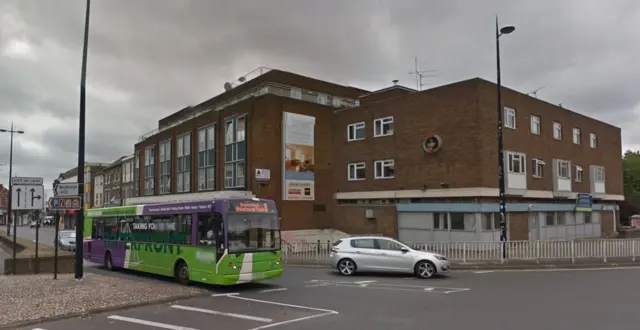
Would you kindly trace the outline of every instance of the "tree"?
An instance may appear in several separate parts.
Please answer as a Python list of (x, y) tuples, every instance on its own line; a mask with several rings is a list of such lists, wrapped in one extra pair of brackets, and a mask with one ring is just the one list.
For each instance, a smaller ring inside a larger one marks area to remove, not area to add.
[(640, 151), (634, 151), (628, 150), (624, 153), (623, 160), (623, 169), (624, 191), (625, 196), (629, 197), (634, 196), (640, 196)]

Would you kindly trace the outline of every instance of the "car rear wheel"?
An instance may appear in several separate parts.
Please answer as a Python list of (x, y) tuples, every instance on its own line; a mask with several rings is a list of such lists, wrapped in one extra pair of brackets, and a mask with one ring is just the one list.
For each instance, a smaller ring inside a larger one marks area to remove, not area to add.
[(341, 275), (347, 276), (351, 276), (352, 275), (356, 272), (357, 268), (357, 267), (354, 261), (350, 259), (343, 259), (338, 262), (338, 267), (337, 267)]
[(415, 275), (419, 278), (430, 278), (434, 276), (437, 272), (436, 266), (432, 263), (433, 262), (423, 260), (423, 261), (418, 262), (415, 266), (414, 271)]

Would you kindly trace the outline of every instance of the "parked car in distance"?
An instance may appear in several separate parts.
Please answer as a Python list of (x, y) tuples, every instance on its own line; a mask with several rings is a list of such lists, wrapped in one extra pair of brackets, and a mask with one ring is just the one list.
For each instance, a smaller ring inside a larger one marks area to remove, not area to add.
[(45, 216), (43, 220), (43, 225), (46, 226), (50, 226), (52, 225), (54, 221), (54, 217), (52, 216)]
[(54, 238), (54, 245), (63, 250), (71, 251), (75, 251), (76, 235), (74, 230), (63, 230), (59, 232), (58, 237)]
[(358, 271), (369, 272), (387, 272), (412, 273), (419, 278), (430, 278), (437, 274), (448, 272), (450, 268), (450, 263), (446, 257), (442, 255), (425, 251), (415, 250), (400, 242), (391, 238), (375, 237), (351, 237), (339, 240), (333, 244), (330, 256), (331, 267), (337, 269), (342, 275), (349, 276)]
[(39, 220), (30, 220), (29, 223), (29, 227), (31, 228), (40, 227), (41, 225)]

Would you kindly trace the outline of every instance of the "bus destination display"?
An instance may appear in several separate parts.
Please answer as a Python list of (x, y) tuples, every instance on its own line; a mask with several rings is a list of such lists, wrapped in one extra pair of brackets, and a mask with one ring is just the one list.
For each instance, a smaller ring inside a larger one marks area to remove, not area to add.
[(235, 212), (260, 213), (269, 213), (276, 212), (275, 207), (272, 203), (265, 202), (261, 201), (230, 201), (230, 211)]

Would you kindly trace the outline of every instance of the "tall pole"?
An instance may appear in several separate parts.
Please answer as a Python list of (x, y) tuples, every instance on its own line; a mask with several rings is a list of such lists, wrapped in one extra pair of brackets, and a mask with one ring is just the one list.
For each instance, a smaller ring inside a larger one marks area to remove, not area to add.
[(77, 214), (76, 231), (75, 277), (76, 281), (83, 278), (83, 259), (84, 225), (84, 204), (87, 202), (84, 198), (84, 190), (85, 138), (85, 118), (86, 110), (85, 106), (86, 96), (86, 78), (89, 28), (90, 10), (90, 0), (86, 0), (86, 6), (83, 49), (81, 74), (80, 93), (79, 133), (78, 156), (78, 188), (81, 201), (80, 209)]
[(499, 187), (499, 201), (500, 223), (500, 240), (502, 243), (502, 258), (507, 259), (507, 230), (506, 207), (506, 192), (504, 172), (504, 156), (503, 133), (503, 106), (501, 82), (500, 50), (499, 39), (501, 34), (499, 27), (498, 18), (496, 15), (496, 53), (497, 75), (497, 114), (498, 118), (497, 122), (498, 144), (498, 165)]
[[(9, 158), (10, 156), (9, 165), (9, 185), (8, 190), (9, 188), (7, 211), (8, 209), (7, 224), (7, 236), (11, 236), (11, 224), (12, 202), (12, 171), (13, 149), (13, 138), (14, 126), (12, 121), (10, 129), (10, 151)], [(14, 269), (15, 272), (15, 266)]]

